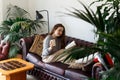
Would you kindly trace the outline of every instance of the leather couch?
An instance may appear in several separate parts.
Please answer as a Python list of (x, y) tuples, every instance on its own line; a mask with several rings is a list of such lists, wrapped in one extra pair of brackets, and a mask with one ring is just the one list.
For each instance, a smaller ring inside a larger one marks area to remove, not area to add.
[[(46, 63), (42, 62), (42, 58), (36, 54), (30, 53), (29, 50), (33, 42), (35, 37), (33, 35), (32, 37), (28, 37), (20, 39), (20, 44), (22, 48), (23, 59), (24, 59), (34, 64), (35, 64), (35, 68), (34, 69), (29, 71), (28, 73), (37, 77), (38, 79), (39, 80), (88, 80), (89, 78), (99, 78), (99, 71), (104, 70), (101, 68), (103, 68), (101, 64), (98, 64), (94, 63), (94, 62), (85, 67), (85, 71), (84, 71), (80, 69), (76, 69), (68, 68), (68, 65), (66, 64), (62, 64), (64, 63), (58, 62)], [(75, 40), (75, 41), (77, 45), (78, 46), (82, 47), (83, 46), (90, 47), (94, 45), (93, 43), (79, 39), (67, 36), (66, 37), (66, 44), (70, 43), (71, 41)], [(46, 37), (46, 34), (40, 34), (44, 37)], [(96, 79), (98, 80), (100, 79)]]

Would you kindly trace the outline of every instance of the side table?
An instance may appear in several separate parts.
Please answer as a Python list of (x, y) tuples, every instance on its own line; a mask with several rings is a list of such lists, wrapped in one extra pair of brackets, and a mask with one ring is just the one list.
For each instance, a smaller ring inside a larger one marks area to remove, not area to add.
[(29, 69), (33, 69), (34, 65), (34, 64), (28, 62), (22, 59), (18, 58), (11, 58), (13, 59), (9, 59), (1, 61), (0, 62), (0, 80), (26, 80), (26, 71), (31, 70)]

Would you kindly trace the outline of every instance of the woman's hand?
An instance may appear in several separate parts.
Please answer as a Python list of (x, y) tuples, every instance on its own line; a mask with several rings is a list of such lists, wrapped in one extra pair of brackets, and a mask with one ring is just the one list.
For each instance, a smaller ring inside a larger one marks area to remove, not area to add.
[(49, 50), (53, 49), (54, 45), (55, 47), (56, 45), (55, 39), (51, 40), (50, 41), (49, 46), (50, 44)]

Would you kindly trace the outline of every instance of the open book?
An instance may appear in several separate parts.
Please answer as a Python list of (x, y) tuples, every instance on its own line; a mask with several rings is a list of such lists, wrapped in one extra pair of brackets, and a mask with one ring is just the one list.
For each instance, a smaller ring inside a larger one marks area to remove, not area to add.
[(72, 47), (76, 46), (76, 45), (75, 41), (72, 41), (72, 42), (68, 44), (65, 48), (66, 49), (72, 48)]

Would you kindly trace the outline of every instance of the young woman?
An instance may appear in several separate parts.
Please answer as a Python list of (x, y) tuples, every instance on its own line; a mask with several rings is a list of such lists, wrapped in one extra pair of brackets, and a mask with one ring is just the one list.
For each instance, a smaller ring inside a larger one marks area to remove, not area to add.
[(59, 51), (60, 50), (65, 48), (65, 27), (61, 24), (56, 24), (53, 28), (51, 32), (44, 40), (43, 45), (42, 58), (43, 62), (54, 62), (53, 59), (54, 61), (53, 57), (55, 57), (55, 52)]
[[(47, 63), (61, 61), (61, 62), (65, 60), (68, 55), (67, 54), (63, 57), (59, 57), (61, 58), (56, 60), (55, 58), (59, 56), (63, 53), (64, 55), (63, 51), (65, 51), (65, 29), (63, 25), (61, 24), (56, 24), (49, 35), (44, 39), (43, 45), (42, 58), (43, 62)], [(97, 52), (94, 54), (92, 54), (86, 57), (80, 58), (76, 60), (76, 59), (66, 61), (65, 63), (71, 65), (68, 67), (73, 68), (80, 68), (84, 69), (84, 65), (85, 66), (92, 62), (94, 60), (92, 59), (98, 58), (100, 62), (101, 61), (104, 61), (100, 58), (99, 57), (99, 53)]]

